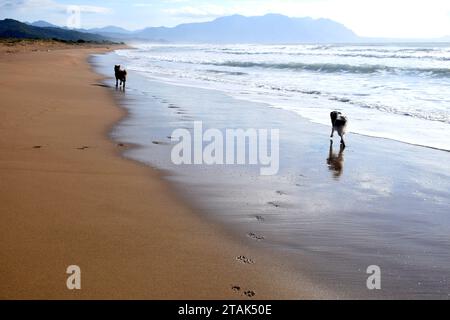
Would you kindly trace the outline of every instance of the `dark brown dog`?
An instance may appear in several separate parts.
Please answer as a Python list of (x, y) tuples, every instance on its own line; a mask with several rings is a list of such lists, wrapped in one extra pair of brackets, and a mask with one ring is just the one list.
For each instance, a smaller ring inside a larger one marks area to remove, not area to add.
[(125, 88), (127, 72), (126, 70), (121, 70), (120, 65), (115, 65), (114, 69), (115, 73), (116, 81), (116, 87), (118, 87), (119, 85), (119, 80), (120, 82), (120, 86), (123, 86), (123, 88)]

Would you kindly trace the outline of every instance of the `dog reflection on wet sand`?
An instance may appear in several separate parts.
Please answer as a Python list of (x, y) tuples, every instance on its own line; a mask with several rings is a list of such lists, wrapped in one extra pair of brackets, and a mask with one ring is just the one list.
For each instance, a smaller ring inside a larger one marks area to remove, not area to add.
[(341, 176), (343, 171), (344, 153), (345, 146), (342, 144), (340, 144), (340, 147), (338, 155), (334, 152), (333, 147), (333, 142), (331, 139), (330, 143), (329, 154), (327, 159), (327, 163), (330, 171), (334, 172), (333, 173), (334, 178), (337, 179)]

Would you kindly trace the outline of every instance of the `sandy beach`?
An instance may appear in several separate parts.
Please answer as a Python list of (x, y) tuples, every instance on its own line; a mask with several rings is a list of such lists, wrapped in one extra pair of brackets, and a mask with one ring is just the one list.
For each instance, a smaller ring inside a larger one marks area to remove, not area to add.
[[(107, 138), (112, 126), (126, 114), (116, 105), (110, 89), (104, 87), (99, 76), (90, 69), (87, 59), (90, 54), (106, 52), (107, 48), (67, 49), (61, 50), (27, 50), (13, 54), (3, 52), (0, 61), (1, 82), (0, 127), (0, 299), (194, 299), (303, 298), (326, 297), (325, 292), (319, 292), (310, 284), (273, 255), (255, 249), (233, 238), (216, 224), (204, 220), (180, 201), (157, 171), (121, 157), (124, 147)], [(79, 265), (82, 272), (82, 289), (71, 291), (66, 288), (66, 268), (70, 265)]]
[[(448, 298), (448, 170), (450, 153), (385, 139), (349, 133), (347, 149), (339, 151), (338, 145), (330, 146), (329, 128), (264, 104), (234, 98), (224, 92), (159, 81), (130, 69), (127, 92), (114, 90), (112, 66), (118, 63), (126, 66), (130, 61), (110, 51), (119, 48), (36, 42), (17, 46), (0, 46), (0, 70), (3, 75), (0, 88), (0, 299), (313, 299)], [(246, 166), (174, 165), (170, 160), (171, 145), (170, 136), (175, 128), (192, 129), (193, 120), (214, 128), (281, 128), (280, 174), (269, 177), (260, 176), (258, 168)], [(367, 266), (375, 264), (383, 267), (383, 291), (366, 290)], [(74, 264), (81, 268), (81, 290), (68, 290), (66, 268)]]

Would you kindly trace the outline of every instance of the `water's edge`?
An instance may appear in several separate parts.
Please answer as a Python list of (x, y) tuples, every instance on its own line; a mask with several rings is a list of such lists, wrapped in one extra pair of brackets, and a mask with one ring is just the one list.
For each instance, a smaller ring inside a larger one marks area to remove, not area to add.
[[(374, 298), (381, 297), (367, 292), (365, 287), (360, 284), (365, 282), (365, 268), (367, 265), (366, 261), (356, 261), (340, 266), (342, 258), (338, 256), (338, 252), (333, 253), (334, 249), (324, 242), (319, 251), (315, 253), (316, 249), (312, 245), (316, 246), (317, 240), (313, 240), (311, 245), (305, 236), (320, 239), (320, 233), (324, 226), (320, 227), (315, 235), (313, 230), (304, 229), (302, 225), (297, 226), (304, 236), (293, 234), (284, 238), (276, 234), (281, 229), (276, 229), (285, 224), (298, 223), (290, 220), (289, 212), (296, 207), (302, 209), (308, 210), (308, 203), (315, 202), (315, 189), (318, 182), (322, 184), (330, 185), (330, 194), (326, 197), (337, 199), (322, 199), (321, 201), (339, 202), (350, 195), (358, 192), (360, 187), (354, 185), (354, 180), (359, 178), (352, 176), (349, 182), (345, 182), (345, 176), (342, 188), (344, 191), (336, 191), (334, 182), (323, 176), (323, 172), (314, 175), (314, 179), (310, 182), (305, 182), (308, 178), (298, 176), (298, 172), (285, 171), (286, 176), (296, 182), (300, 188), (301, 193), (312, 199), (298, 203), (296, 199), (290, 199), (291, 195), (299, 191), (289, 189), (289, 185), (279, 179), (267, 180), (259, 190), (249, 194), (249, 207), (242, 207), (241, 194), (236, 195), (233, 189), (237, 187), (246, 193), (248, 188), (246, 182), (252, 183), (255, 177), (251, 174), (247, 177), (245, 171), (237, 170), (239, 176), (242, 181), (236, 182), (236, 186), (230, 184), (225, 181), (223, 187), (217, 187), (215, 191), (208, 188), (206, 175), (214, 174), (219, 176), (223, 173), (212, 170), (210, 171), (206, 168), (189, 168), (190, 172), (186, 173), (179, 170), (174, 170), (163, 161), (159, 162), (154, 159), (167, 159), (167, 149), (170, 149), (170, 144), (165, 145), (164, 139), (170, 132), (170, 128), (164, 128), (164, 120), (172, 126), (179, 127), (186, 125), (189, 121), (173, 122), (173, 118), (160, 108), (164, 103), (163, 99), (150, 103), (154, 109), (152, 116), (157, 118), (150, 118), (145, 113), (141, 113), (140, 109), (148, 108), (149, 102), (145, 103), (149, 99), (156, 99), (150, 95), (148, 96), (138, 92), (131, 88), (129, 96), (125, 97), (119, 94), (116, 95), (120, 105), (129, 112), (126, 118), (115, 126), (110, 136), (116, 141), (123, 142), (134, 146), (130, 149), (126, 150), (123, 156), (130, 159), (149, 165), (154, 168), (163, 173), (166, 179), (173, 185), (175, 190), (182, 194), (182, 198), (192, 207), (203, 214), (206, 219), (211, 219), (219, 222), (230, 232), (244, 241), (248, 239), (248, 233), (260, 232), (264, 233), (267, 239), (263, 246), (271, 247), (275, 250), (279, 250), (293, 255), (292, 262), (296, 264), (300, 273), (309, 268), (303, 268), (300, 266), (310, 263), (303, 260), (309, 260), (312, 256), (319, 259), (312, 264), (322, 264), (332, 260), (336, 265), (337, 274), (342, 273), (341, 278), (332, 279), (334, 274), (319, 272), (314, 275), (310, 275), (313, 281), (322, 282), (326, 287), (326, 281), (331, 279), (333, 283), (331, 284), (332, 290), (338, 290), (342, 292), (348, 293), (349, 296)], [(416, 146), (388, 139), (352, 134), (350, 137), (355, 147), (347, 150), (347, 154), (349, 165), (354, 167), (353, 170), (357, 169), (361, 170), (359, 161), (361, 156), (354, 153), (363, 152), (368, 152), (376, 160), (372, 166), (376, 169), (380, 163), (384, 166), (385, 156), (370, 153), (377, 149), (382, 150), (392, 155), (395, 160), (404, 156), (398, 154), (398, 150), (404, 151), (406, 157), (410, 156), (411, 165), (420, 168), (422, 159), (416, 155), (418, 146)], [(329, 149), (319, 145), (323, 144), (323, 138), (327, 139), (329, 128), (323, 125), (314, 123), (297, 115), (296, 116), (296, 125), (301, 126), (303, 136), (299, 137), (300, 142), (294, 137), (288, 138), (290, 145), (300, 144), (305, 146), (309, 153), (313, 153), (312, 157), (315, 158), (314, 154), (317, 152), (321, 153)], [(247, 101), (240, 101), (232, 97), (219, 99), (227, 99), (226, 103), (233, 104), (252, 105), (263, 113), (272, 114), (276, 111), (278, 116), (277, 125), (283, 124), (283, 118), (288, 125), (292, 118), (291, 112), (284, 110), (278, 110), (271, 108), (266, 104), (256, 103), (250, 103)], [(139, 143), (139, 134), (135, 135), (132, 131), (127, 131), (134, 125), (139, 124), (139, 118), (143, 121), (156, 121), (161, 120), (160, 123), (152, 124), (148, 123), (148, 130), (145, 134), (154, 141), (164, 141), (153, 146), (150, 140), (145, 142)], [(273, 211), (278, 211), (266, 207), (267, 203), (272, 200), (274, 191), (281, 191), (287, 194), (286, 207), (281, 201), (281, 215), (278, 213), (277, 221), (272, 220)], [(369, 190), (366, 185), (361, 189), (375, 199), (383, 199), (385, 190), (371, 190), (370, 183), (383, 184), (384, 182), (378, 178), (369, 176), (361, 183), (369, 184)], [(149, 81), (148, 85), (153, 85), (152, 92), (161, 96), (173, 95), (172, 91), (179, 91), (175, 85), (161, 85), (156, 82)], [(404, 203), (404, 210), (408, 211), (412, 210), (410, 206), (406, 204), (409, 196), (407, 189), (404, 194), (400, 194), (400, 200), (390, 200), (381, 207), (387, 206), (384, 210), (388, 213), (390, 212), (389, 203), (394, 202)], [(382, 168), (387, 172), (376, 173), (386, 177), (393, 174), (400, 174), (399, 181), (402, 183), (409, 178), (398, 171), (399, 167), (393, 164), (393, 168)], [(213, 91), (215, 90), (207, 89), (210, 93), (204, 92), (201, 90), (192, 91), (198, 93), (200, 98), (204, 94), (206, 99), (216, 96), (221, 96), (224, 94)], [(189, 184), (189, 175), (205, 175), (205, 180), (200, 180), (195, 187)], [(300, 172), (307, 172), (316, 170), (315, 165), (311, 166), (311, 163), (302, 163)], [(260, 215), (266, 216), (265, 225), (259, 225), (255, 226), (253, 218)], [(394, 293), (384, 292), (382, 296), (390, 298), (402, 296), (398, 287)], [(345, 214), (340, 220), (354, 219), (354, 208), (350, 212)], [(221, 216), (224, 210), (229, 212), (237, 212), (237, 214), (229, 216)], [(314, 143), (301, 140), (309, 134)], [(403, 296), (412, 297), (415, 293), (409, 293), (406, 289)], [(442, 151), (429, 149), (429, 152), (436, 155)], [(228, 196), (226, 200), (216, 194), (224, 194), (224, 190)], [(433, 215), (441, 212), (441, 207), (438, 207), (433, 211)], [(370, 201), (366, 204), (368, 212), (372, 212)], [(374, 173), (371, 168), (363, 168), (363, 175), (370, 169), (369, 172)], [(332, 232), (338, 231), (336, 236), (340, 237), (338, 232), (346, 232), (345, 228), (341, 230), (337, 229)], [(374, 234), (372, 236), (372, 230), (368, 229), (369, 237), (379, 237)], [(295, 159), (287, 159), (289, 165), (295, 163)], [(340, 253), (344, 255), (352, 254), (352, 249), (350, 252), (344, 251)], [(448, 157), (448, 153), (444, 152), (444, 164)], [(304, 243), (299, 246), (294, 243), (299, 240)], [(345, 269), (350, 267), (355, 269), (356, 273)], [(432, 297), (438, 297), (442, 298), (442, 295), (431, 294)], [(356, 245), (353, 243), (346, 244), (345, 240), (341, 245)], [(427, 148), (418, 148), (424, 150), (418, 152), (426, 152)], [(386, 188), (382, 185), (379, 186), (375, 185), (376, 189), (380, 187)], [(243, 115), (241, 120), (245, 122), (245, 115)], [(310, 157), (308, 153), (305, 156), (304, 152), (302, 156)], [(374, 260), (382, 259), (381, 255)], [(105, 75), (100, 69), (98, 73)], [(172, 98), (176, 100), (177, 93)], [(259, 123), (265, 123), (262, 118)], [(262, 243), (255, 243), (258, 247)], [(406, 249), (404, 245), (401, 245), (402, 249)], [(138, 102), (142, 99), (142, 105)], [(230, 174), (236, 174), (235, 170)], [(323, 192), (319, 196), (323, 198)], [(357, 225), (357, 229), (363, 227)], [(433, 170), (436, 170), (434, 163)], [(187, 105), (191, 102), (187, 100)], [(394, 287), (399, 285), (394, 283)], [(413, 288), (411, 292), (416, 292)], [(132, 109), (129, 108), (131, 103)], [(254, 122), (258, 123), (258, 119)], [(347, 175), (351, 175), (350, 171)], [(428, 175), (425, 171), (424, 175)], [(194, 114), (194, 117), (199, 114)], [(369, 145), (372, 147), (365, 147)]]

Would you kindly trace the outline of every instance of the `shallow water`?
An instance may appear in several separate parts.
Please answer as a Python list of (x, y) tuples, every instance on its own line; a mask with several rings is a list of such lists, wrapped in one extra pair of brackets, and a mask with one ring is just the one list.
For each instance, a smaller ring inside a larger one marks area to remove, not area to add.
[[(329, 127), (312, 123), (301, 117), (285, 110), (275, 109), (268, 105), (236, 99), (219, 91), (175, 85), (151, 80), (138, 72), (130, 71), (127, 92), (117, 92), (118, 98), (129, 111), (129, 117), (116, 126), (112, 136), (121, 142), (137, 144), (141, 146), (127, 151), (126, 156), (166, 171), (170, 180), (187, 201), (200, 208), (209, 217), (225, 224), (245, 241), (286, 253), (301, 272), (321, 284), (347, 296), (357, 298), (449, 298), (450, 254), (450, 153), (389, 140), (348, 134), (348, 147), (340, 154), (338, 140), (330, 152)], [(176, 128), (192, 129), (193, 121), (203, 121), (205, 127), (220, 128), (280, 128), (280, 172), (277, 176), (261, 177), (257, 166), (219, 166), (191, 165), (175, 166), (170, 162), (171, 143), (169, 137)], [(377, 264), (382, 269), (382, 291), (369, 291), (366, 287), (366, 267)], [(93, 62), (99, 71), (107, 75), (111, 74), (110, 66), (123, 59), (113, 54), (94, 57)]]
[(267, 103), (273, 107), (291, 111), (315, 122), (328, 125), (330, 110), (340, 110), (350, 117), (349, 130), (356, 133), (386, 138), (450, 151), (450, 45), (444, 44), (336, 45), (167, 45), (142, 44), (137, 46), (137, 50), (121, 50), (117, 53), (127, 59), (125, 63), (130, 70), (138, 71), (145, 76), (177, 84), (216, 89), (242, 99)]

